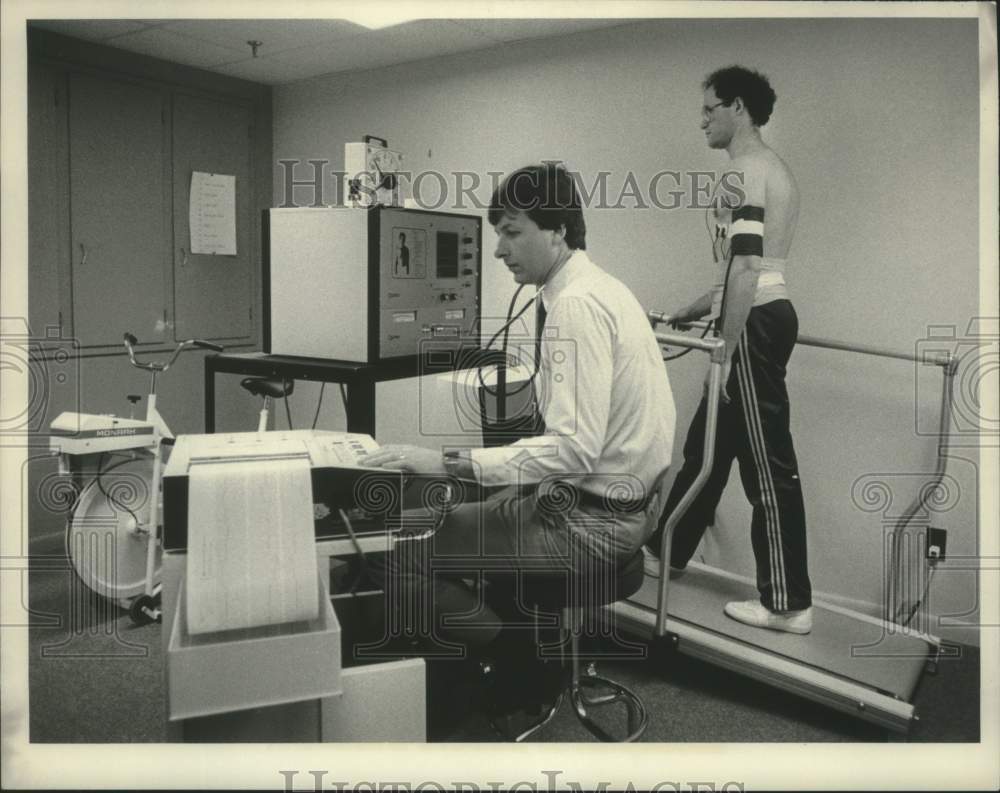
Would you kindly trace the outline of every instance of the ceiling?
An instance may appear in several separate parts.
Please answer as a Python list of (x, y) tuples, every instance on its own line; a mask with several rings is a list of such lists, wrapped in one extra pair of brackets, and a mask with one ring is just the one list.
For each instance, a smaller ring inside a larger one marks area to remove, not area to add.
[[(562, 35), (624, 24), (627, 20), (610, 18), (584, 19), (422, 19), (373, 29), (346, 19), (196, 19), (150, 20), (116, 19), (32, 20), (30, 26), (259, 83), (276, 85), (334, 73), (376, 68), (449, 54), (489, 48), (519, 40)], [(255, 58), (249, 41), (260, 41)]]

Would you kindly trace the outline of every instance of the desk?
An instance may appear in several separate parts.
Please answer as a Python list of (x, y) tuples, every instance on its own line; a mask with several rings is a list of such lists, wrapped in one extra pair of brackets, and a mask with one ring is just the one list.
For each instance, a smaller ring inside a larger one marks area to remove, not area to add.
[(502, 354), (495, 350), (466, 349), (459, 351), (444, 348), (423, 355), (396, 359), (372, 364), (259, 353), (207, 355), (204, 360), (205, 398), (205, 433), (215, 432), (215, 377), (218, 373), (340, 383), (347, 387), (346, 411), (348, 432), (368, 434), (375, 438), (375, 386), (377, 382), (437, 374), (501, 362)]

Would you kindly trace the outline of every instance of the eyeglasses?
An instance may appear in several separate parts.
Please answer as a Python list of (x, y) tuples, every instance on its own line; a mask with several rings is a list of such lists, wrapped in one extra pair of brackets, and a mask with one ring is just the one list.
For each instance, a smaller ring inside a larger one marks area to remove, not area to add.
[(723, 105), (728, 106), (732, 100), (728, 101), (730, 102), (722, 101), (718, 102), (713, 105), (709, 106), (703, 106), (701, 110), (702, 116), (706, 118), (710, 117), (714, 110)]

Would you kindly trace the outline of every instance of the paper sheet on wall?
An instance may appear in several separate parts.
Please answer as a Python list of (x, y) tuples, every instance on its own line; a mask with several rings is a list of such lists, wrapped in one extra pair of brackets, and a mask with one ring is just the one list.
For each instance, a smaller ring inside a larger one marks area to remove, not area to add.
[(235, 175), (216, 174), (193, 171), (192, 175), (189, 202), (190, 245), (192, 254), (236, 255), (235, 196)]
[(192, 465), (189, 484), (187, 573), (185, 586), (188, 633), (194, 634), (314, 619), (320, 611), (314, 531), (310, 463), (308, 457), (288, 460), (253, 460)]

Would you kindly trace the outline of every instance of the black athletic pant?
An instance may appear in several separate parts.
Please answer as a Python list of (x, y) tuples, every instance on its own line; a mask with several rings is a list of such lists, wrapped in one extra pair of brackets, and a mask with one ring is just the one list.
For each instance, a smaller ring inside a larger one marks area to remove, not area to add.
[[(753, 508), (751, 540), (756, 562), (756, 576), (762, 604), (774, 611), (798, 610), (811, 606), (811, 587), (808, 574), (805, 517), (798, 467), (789, 428), (790, 409), (785, 383), (786, 366), (797, 337), (798, 323), (792, 303), (783, 299), (752, 308), (735, 354), (727, 385), (730, 404), (720, 404), (713, 469), (703, 488), (675, 528), (671, 546), (671, 567), (683, 568), (694, 553), (707, 527), (711, 525), (734, 459), (738, 460), (743, 488)], [(684, 463), (674, 482), (658, 526), (647, 545), (658, 556), (665, 520), (692, 484), (701, 468), (707, 407), (703, 397), (689, 430), (684, 447)]]

